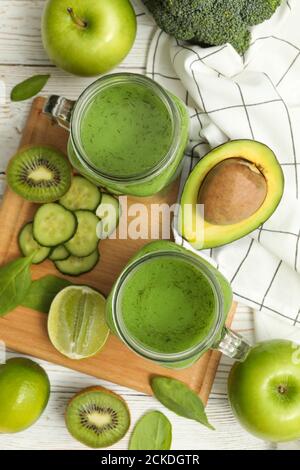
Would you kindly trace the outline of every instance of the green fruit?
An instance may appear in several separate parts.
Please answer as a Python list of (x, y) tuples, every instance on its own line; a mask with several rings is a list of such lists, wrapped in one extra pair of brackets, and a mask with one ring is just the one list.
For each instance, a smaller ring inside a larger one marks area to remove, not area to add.
[(102, 349), (108, 339), (109, 331), (105, 321), (105, 307), (106, 301), (102, 294), (86, 286), (71, 286), (62, 290), (54, 299), (51, 305), (48, 318), (48, 331), (50, 339), (56, 349), (66, 356), (72, 359), (81, 359), (94, 355)]
[(242, 425), (251, 433), (267, 441), (278, 442), (300, 439), (300, 346), (296, 347), (292, 342), (285, 340), (273, 340), (259, 343), (252, 349), (244, 362), (234, 364), (229, 377), (228, 386), (229, 399), (234, 413)]
[(83, 390), (73, 397), (67, 407), (65, 417), (66, 421), (66, 425), (71, 435), (80, 442), (92, 448), (101, 448), (110, 446), (122, 439), (128, 430), (130, 425), (130, 416), (128, 408), (124, 400), (116, 394), (99, 386), (95, 386)]
[(130, 50), (134, 42), (136, 33), (136, 18), (133, 8), (128, 0), (47, 0), (42, 20), (42, 31), (43, 43), (50, 59), (59, 67), (71, 73), (82, 76), (93, 76), (101, 74), (113, 68), (123, 60)]
[[(179, 229), (183, 236), (187, 240), (197, 249), (211, 248), (227, 244), (244, 236), (256, 229), (270, 217), (277, 207), (282, 197), (284, 186), (284, 176), (280, 165), (271, 149), (261, 143), (251, 140), (235, 140), (224, 144), (212, 150), (197, 164), (187, 179), (181, 198), (181, 211), (179, 211)], [(201, 203), (204, 208), (204, 214), (198, 209)]]
[(0, 365), (0, 433), (15, 433), (23, 430), (29, 427), (40, 417), (48, 402), (50, 391), (50, 385), (48, 377), (45, 371), (36, 363), (31, 360), (24, 358), (14, 358), (9, 360), (4, 364)]
[(37, 203), (46, 203), (55, 201), (65, 194), (68, 190), (71, 184), (71, 167), (64, 155), (60, 152), (52, 148), (43, 146), (30, 146), (22, 149), (11, 159), (7, 168), (7, 180), (8, 184), (12, 190), (25, 199)]

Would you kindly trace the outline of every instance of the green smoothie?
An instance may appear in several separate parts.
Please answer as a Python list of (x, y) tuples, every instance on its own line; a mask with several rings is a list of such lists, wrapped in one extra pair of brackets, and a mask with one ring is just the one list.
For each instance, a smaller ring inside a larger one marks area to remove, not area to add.
[(169, 112), (163, 101), (149, 88), (136, 83), (123, 83), (104, 88), (93, 100), (87, 108), (82, 118), (80, 127), (82, 145), (89, 160), (94, 166), (103, 173), (117, 177), (129, 177), (145, 174), (155, 167), (164, 157), (170, 148), (173, 136), (173, 127)]
[(211, 286), (204, 274), (191, 263), (187, 262), (179, 257), (165, 255), (160, 257), (152, 258), (137, 267), (132, 273), (123, 287), (121, 302), (122, 317), (125, 327), (132, 337), (144, 346), (155, 352), (164, 353), (175, 353), (185, 351), (202, 342), (209, 334), (213, 328), (216, 320), (215, 297)]

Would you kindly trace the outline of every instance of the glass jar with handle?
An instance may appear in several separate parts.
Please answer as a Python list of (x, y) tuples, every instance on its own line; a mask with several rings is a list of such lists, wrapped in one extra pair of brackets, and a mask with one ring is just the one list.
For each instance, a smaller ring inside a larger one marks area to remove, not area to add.
[(157, 241), (147, 245), (134, 256), (120, 275), (109, 296), (107, 303), (107, 322), (113, 332), (132, 350), (143, 357), (170, 368), (182, 368), (190, 366), (210, 348), (216, 349), (237, 360), (244, 360), (251, 348), (243, 338), (226, 327), (225, 323), (232, 304), (232, 291), (230, 285), (220, 272), (199, 256), (171, 242)]
[(76, 102), (54, 95), (49, 98), (44, 108), (44, 112), (53, 118), (57, 123), (70, 131), (68, 150), (69, 159), (76, 170), (97, 184), (117, 194), (125, 194), (137, 196), (150, 196), (159, 192), (173, 181), (179, 174), (188, 137), (189, 125), (189, 117), (184, 103), (178, 98), (165, 90), (153, 80), (142, 75), (127, 73), (120, 73), (105, 76), (96, 81), (85, 90)]

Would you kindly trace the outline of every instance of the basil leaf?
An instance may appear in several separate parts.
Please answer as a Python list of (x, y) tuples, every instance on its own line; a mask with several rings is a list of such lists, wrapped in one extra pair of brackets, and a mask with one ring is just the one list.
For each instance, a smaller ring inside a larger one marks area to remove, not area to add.
[(50, 77), (50, 75), (35, 75), (30, 78), (25, 80), (18, 84), (12, 89), (11, 94), (11, 101), (21, 101), (26, 100), (36, 95), (43, 89)]
[(170, 422), (164, 414), (158, 411), (153, 411), (144, 415), (136, 424), (131, 437), (129, 445), (129, 450), (170, 450), (172, 441), (172, 427)]
[(20, 258), (5, 265), (0, 268), (0, 316), (3, 316), (21, 304), (31, 285), (31, 278), (30, 267), (32, 263), (33, 254), (31, 257)]
[(28, 308), (39, 311), (44, 313), (48, 313), (52, 302), (56, 295), (63, 289), (71, 285), (70, 281), (52, 275), (48, 275), (33, 282), (30, 288), (22, 302), (22, 305)]
[(167, 408), (174, 412), (178, 415), (183, 417), (197, 421), (210, 429), (214, 430), (214, 427), (210, 424), (206, 415), (203, 403), (200, 397), (185, 384), (176, 379), (160, 376), (156, 376), (151, 381), (151, 387), (156, 398)]

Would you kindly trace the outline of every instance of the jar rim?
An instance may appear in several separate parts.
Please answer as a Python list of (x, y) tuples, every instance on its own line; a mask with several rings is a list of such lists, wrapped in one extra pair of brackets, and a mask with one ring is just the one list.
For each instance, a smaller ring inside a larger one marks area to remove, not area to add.
[[(224, 303), (221, 288), (213, 275), (210, 271), (208, 267), (199, 256), (199, 260), (194, 256), (188, 253), (184, 253), (167, 250), (161, 250), (154, 252), (149, 252), (129, 264), (122, 272), (117, 281), (113, 289), (112, 296), (112, 317), (115, 329), (119, 336), (127, 346), (142, 357), (158, 362), (170, 364), (190, 359), (196, 355), (210, 348), (213, 344), (216, 335), (223, 325), (224, 313)], [(126, 327), (122, 318), (122, 313), (120, 309), (120, 298), (122, 294), (122, 290), (129, 277), (138, 269), (140, 265), (155, 258), (168, 257), (180, 258), (193, 265), (204, 275), (210, 286), (214, 295), (216, 318), (210, 332), (206, 338), (201, 342), (184, 351), (172, 353), (161, 353), (153, 350), (132, 337)]]
[[(163, 171), (173, 161), (180, 146), (180, 115), (177, 107), (169, 95), (157, 82), (146, 76), (133, 73), (123, 72), (121, 73), (110, 74), (100, 78), (86, 88), (79, 97), (74, 107), (72, 114), (70, 134), (72, 145), (77, 157), (82, 165), (100, 177), (111, 182), (122, 183), (136, 183), (150, 180)], [(143, 173), (133, 174), (129, 176), (116, 176), (102, 171), (90, 162), (81, 142), (80, 133), (81, 119), (94, 96), (99, 93), (99, 89), (129, 81), (132, 83), (137, 83), (148, 87), (155, 91), (166, 107), (172, 124), (172, 131), (171, 144), (169, 149), (159, 162), (151, 168)]]

